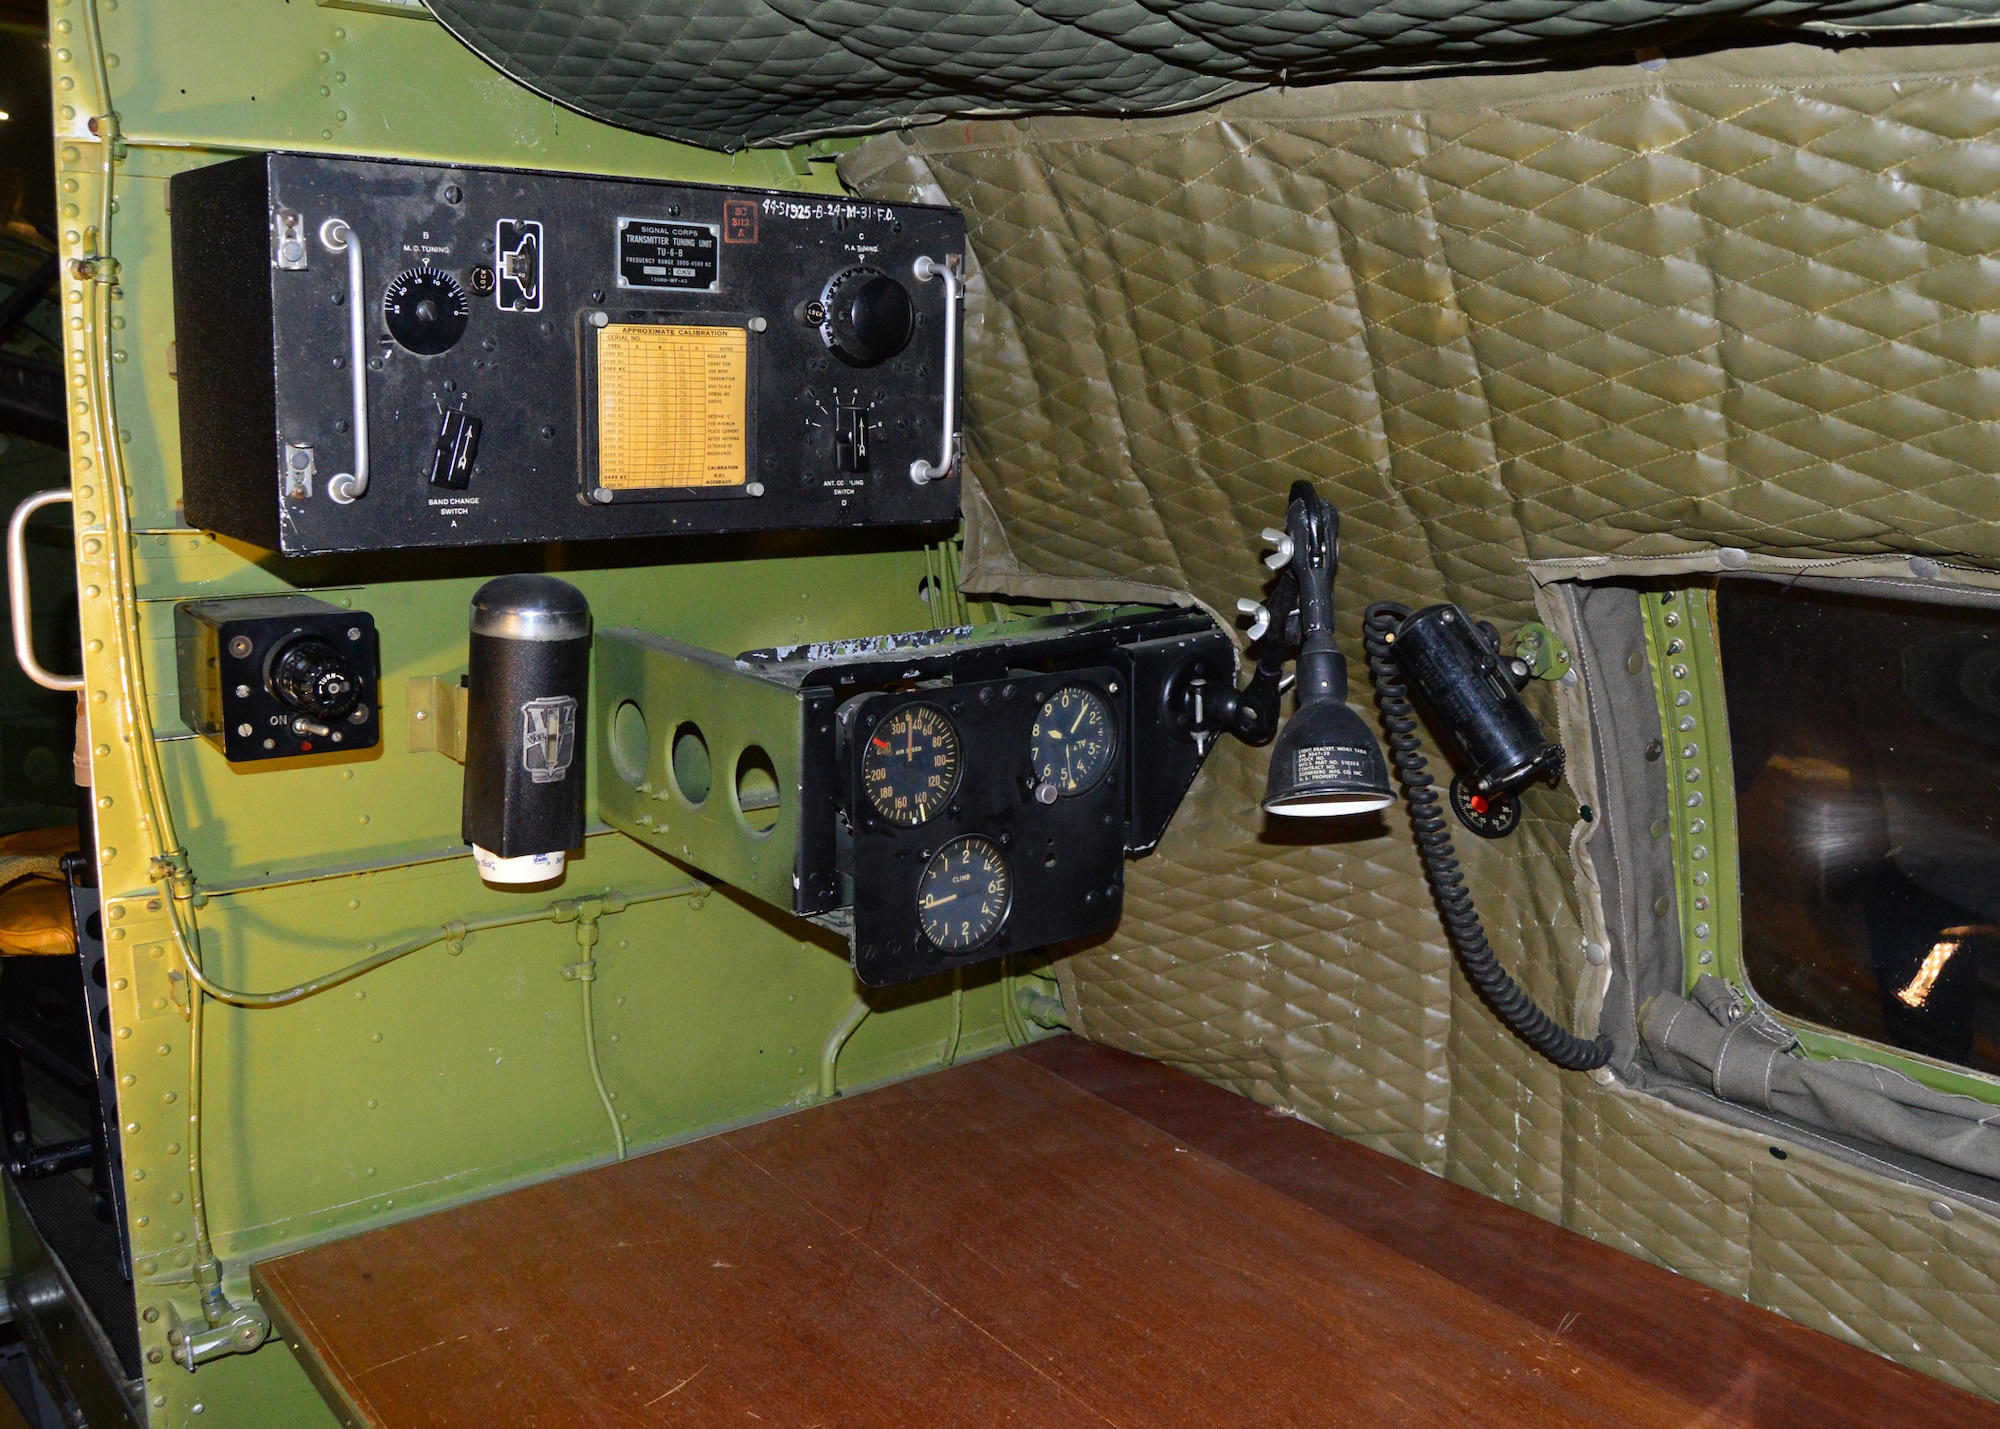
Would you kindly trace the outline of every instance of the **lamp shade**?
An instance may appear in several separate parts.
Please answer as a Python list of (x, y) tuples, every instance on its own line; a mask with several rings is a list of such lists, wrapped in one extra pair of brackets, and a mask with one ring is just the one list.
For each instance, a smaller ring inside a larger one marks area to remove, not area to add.
[(1343, 699), (1323, 695), (1301, 706), (1279, 733), (1273, 748), (1267, 791), (1261, 807), (1269, 814), (1295, 817), (1323, 817), (1362, 814), (1384, 808), (1394, 800), (1387, 762), (1375, 734)]

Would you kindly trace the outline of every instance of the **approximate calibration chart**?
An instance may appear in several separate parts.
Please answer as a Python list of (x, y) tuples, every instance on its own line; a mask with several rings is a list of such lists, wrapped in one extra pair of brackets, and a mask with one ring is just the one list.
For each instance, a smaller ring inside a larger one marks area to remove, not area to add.
[(599, 486), (615, 492), (743, 485), (746, 480), (746, 425), (748, 378), (748, 333), (740, 327), (626, 323), (606, 325), (597, 332)]

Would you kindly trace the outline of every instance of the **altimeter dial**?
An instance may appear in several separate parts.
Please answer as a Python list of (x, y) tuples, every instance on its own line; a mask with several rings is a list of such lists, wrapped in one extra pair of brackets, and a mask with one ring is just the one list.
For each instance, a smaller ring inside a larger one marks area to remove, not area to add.
[(1066, 797), (1086, 793), (1100, 782), (1111, 767), (1117, 748), (1116, 720), (1106, 699), (1095, 690), (1083, 685), (1070, 685), (1058, 690), (1042, 703), (1030, 732), (1030, 761), (1038, 788), (1053, 788), (1057, 796)]

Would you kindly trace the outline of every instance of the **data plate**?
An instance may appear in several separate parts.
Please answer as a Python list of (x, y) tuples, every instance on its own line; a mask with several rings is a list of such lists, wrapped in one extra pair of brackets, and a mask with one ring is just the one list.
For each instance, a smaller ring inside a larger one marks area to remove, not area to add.
[(713, 225), (621, 219), (619, 227), (619, 282), (623, 287), (688, 291), (714, 291), (718, 281), (717, 232)]

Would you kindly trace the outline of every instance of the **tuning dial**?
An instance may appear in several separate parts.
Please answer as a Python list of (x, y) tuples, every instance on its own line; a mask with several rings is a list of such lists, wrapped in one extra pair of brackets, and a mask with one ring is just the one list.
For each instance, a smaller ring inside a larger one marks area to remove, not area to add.
[(361, 677), (350, 659), (327, 639), (302, 634), (276, 646), (266, 668), (265, 685), (273, 697), (299, 716), (331, 721), (346, 718), (358, 705), (361, 694)]
[(824, 344), (838, 357), (854, 366), (872, 366), (895, 356), (907, 346), (914, 330), (915, 315), (910, 296), (902, 284), (877, 268), (858, 266), (841, 271), (828, 280), (817, 302), (823, 313), (818, 329)]
[(419, 355), (434, 356), (450, 350), (463, 337), (471, 311), (465, 291), (451, 275), (426, 264), (398, 273), (385, 291), (383, 302), (385, 322), (393, 338), (404, 348)]

